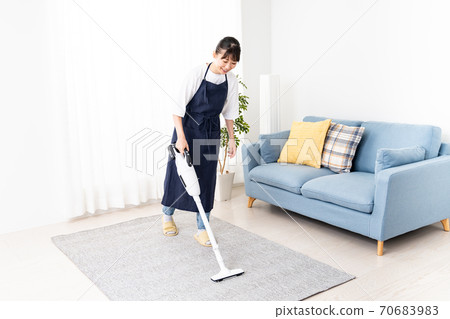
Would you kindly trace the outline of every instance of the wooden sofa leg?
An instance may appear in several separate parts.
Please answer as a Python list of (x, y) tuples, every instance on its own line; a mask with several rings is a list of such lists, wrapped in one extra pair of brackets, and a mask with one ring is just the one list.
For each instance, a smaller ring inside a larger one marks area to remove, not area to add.
[(444, 228), (444, 231), (449, 232), (450, 230), (450, 225), (449, 218), (446, 219), (442, 220), (441, 221), (441, 222)]
[(377, 250), (377, 255), (379, 256), (383, 256), (383, 251), (384, 241), (378, 241)]
[(249, 197), (248, 202), (248, 208), (251, 208), (253, 204), (253, 203), (256, 199), (257, 198)]

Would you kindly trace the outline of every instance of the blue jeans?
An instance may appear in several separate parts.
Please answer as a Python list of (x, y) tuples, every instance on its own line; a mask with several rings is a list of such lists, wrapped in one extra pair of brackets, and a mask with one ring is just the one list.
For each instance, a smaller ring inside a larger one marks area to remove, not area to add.
[[(171, 207), (168, 207), (163, 205), (162, 208), (162, 210), (165, 215), (170, 215), (170, 216), (174, 214), (175, 208)], [(203, 221), (201, 218), (200, 213), (197, 213), (197, 228), (200, 230), (204, 230), (205, 228)], [(210, 212), (205, 212), (206, 215), (209, 222), (209, 220)]]

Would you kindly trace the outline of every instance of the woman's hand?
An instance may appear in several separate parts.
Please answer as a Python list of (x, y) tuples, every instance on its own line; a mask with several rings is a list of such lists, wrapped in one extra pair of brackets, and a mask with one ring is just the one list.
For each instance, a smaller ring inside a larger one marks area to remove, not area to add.
[(183, 154), (184, 153), (184, 149), (187, 149), (189, 152), (189, 147), (187, 141), (185, 137), (182, 123), (182, 119), (180, 116), (173, 114), (173, 119), (176, 130), (177, 136), (177, 140), (175, 146), (178, 151)]
[(233, 158), (236, 154), (236, 146), (235, 139), (229, 139), (228, 144), (228, 154), (230, 158)]
[(176, 142), (175, 146), (180, 153), (182, 154), (184, 153), (184, 149), (187, 149), (189, 152), (189, 146), (187, 142), (186, 138), (182, 137), (184, 138), (178, 138)]
[(234, 137), (234, 122), (233, 120), (225, 119), (227, 129), (228, 133), (228, 136), (233, 138), (229, 138), (228, 143), (228, 154), (230, 158), (233, 158), (235, 156), (236, 152), (236, 145)]

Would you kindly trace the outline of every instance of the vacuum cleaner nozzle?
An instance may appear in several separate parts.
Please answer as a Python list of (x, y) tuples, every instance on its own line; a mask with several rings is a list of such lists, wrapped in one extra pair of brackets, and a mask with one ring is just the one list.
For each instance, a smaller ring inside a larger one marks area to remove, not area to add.
[(217, 274), (211, 277), (211, 280), (215, 282), (219, 282), (223, 280), (231, 277), (243, 275), (242, 274), (245, 272), (241, 269), (232, 269), (232, 270), (225, 268), (227, 269), (221, 269), (221, 271)]

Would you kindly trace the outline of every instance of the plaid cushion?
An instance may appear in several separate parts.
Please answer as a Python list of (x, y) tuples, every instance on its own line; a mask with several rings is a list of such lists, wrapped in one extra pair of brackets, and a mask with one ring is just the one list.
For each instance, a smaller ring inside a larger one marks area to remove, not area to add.
[(322, 155), (322, 161), (321, 163), (322, 167), (327, 167), (332, 171), (338, 173), (349, 173), (352, 166), (352, 161), (359, 143), (362, 137), (365, 127), (353, 127), (335, 123), (331, 123), (326, 137)]

